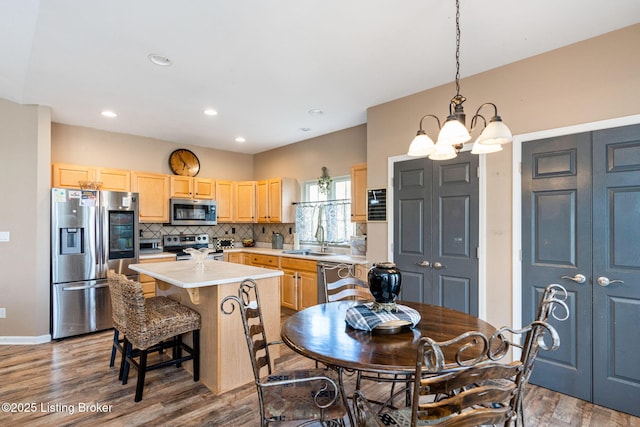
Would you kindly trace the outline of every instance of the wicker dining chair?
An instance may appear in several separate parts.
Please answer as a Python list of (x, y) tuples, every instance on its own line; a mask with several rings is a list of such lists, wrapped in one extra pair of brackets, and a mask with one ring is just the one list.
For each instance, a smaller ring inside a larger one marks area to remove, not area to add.
[(227, 315), (232, 314), (237, 306), (240, 310), (259, 400), (261, 426), (266, 426), (271, 422), (301, 421), (301, 425), (320, 422), (326, 425), (338, 425), (343, 426), (346, 413), (344, 396), (341, 395), (337, 377), (333, 371), (325, 369), (274, 371), (269, 350), (270, 346), (283, 343), (279, 341), (267, 341), (256, 281), (247, 278), (239, 285), (238, 296), (226, 296), (221, 303), (221, 311)]
[[(111, 349), (110, 361), (109, 366), (113, 368), (117, 352), (120, 352), (122, 362), (120, 363), (119, 379), (122, 380), (124, 365), (124, 360), (125, 354), (123, 345), (126, 331), (126, 320), (124, 314), (124, 307), (118, 305), (118, 301), (122, 301), (122, 299), (111, 297), (112, 319), (114, 331)], [(171, 306), (179, 305), (179, 302), (164, 296), (154, 296), (145, 299), (145, 305), (154, 309), (157, 307), (166, 305)], [(107, 274), (109, 282), (119, 280), (118, 275), (114, 270), (110, 270)], [(110, 293), (119, 292), (110, 287)], [(158, 350), (162, 353), (162, 348)]]
[[(199, 381), (200, 355), (200, 340), (199, 333), (201, 325), (200, 314), (181, 304), (147, 304), (140, 283), (130, 280), (124, 275), (110, 276), (109, 286), (115, 312), (114, 317), (119, 317), (124, 323), (124, 333), (123, 349), (125, 354), (121, 368), (123, 385), (127, 383), (129, 367), (133, 366), (137, 371), (137, 383), (134, 401), (139, 402), (142, 398), (146, 372), (168, 366), (180, 366), (184, 361), (193, 360), (193, 381)], [(166, 359), (150, 365), (147, 362), (148, 353), (169, 348), (173, 349), (171, 359)], [(182, 334), (192, 332), (193, 345), (189, 346), (182, 341)], [(186, 351), (187, 355), (182, 355), (182, 350)]]
[[(486, 424), (504, 424), (516, 415), (512, 405), (514, 393), (518, 393), (515, 379), (523, 368), (520, 362), (506, 364), (487, 361), (489, 341), (481, 332), (468, 332), (454, 339), (439, 343), (427, 337), (423, 337), (419, 343), (416, 358), (415, 380), (413, 386), (412, 405), (409, 407), (375, 413), (362, 391), (357, 390), (354, 395), (354, 406), (356, 425), (361, 427), (398, 425), (399, 426), (426, 426), (430, 425), (468, 427)], [(453, 366), (445, 365), (445, 360), (453, 361)]]

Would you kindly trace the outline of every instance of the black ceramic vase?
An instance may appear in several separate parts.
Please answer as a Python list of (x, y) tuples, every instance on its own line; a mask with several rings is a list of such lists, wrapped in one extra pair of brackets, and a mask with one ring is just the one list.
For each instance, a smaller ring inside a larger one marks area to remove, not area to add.
[(382, 262), (374, 265), (368, 272), (368, 282), (370, 291), (374, 297), (376, 302), (382, 304), (387, 304), (394, 303), (400, 291), (401, 285), (401, 274), (394, 263), (390, 262)]

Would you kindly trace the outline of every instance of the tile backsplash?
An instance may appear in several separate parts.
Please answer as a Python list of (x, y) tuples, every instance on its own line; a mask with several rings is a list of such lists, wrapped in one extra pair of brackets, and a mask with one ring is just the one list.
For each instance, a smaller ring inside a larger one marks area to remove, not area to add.
[[(295, 223), (277, 224), (270, 224), (226, 223), (213, 226), (174, 226), (166, 224), (154, 223), (140, 223), (140, 229), (144, 238), (157, 238), (162, 239), (163, 235), (174, 234), (198, 234), (205, 233), (212, 237), (232, 237), (236, 242), (240, 242), (246, 238), (251, 238), (258, 242), (271, 244), (272, 233), (281, 233), (284, 237), (284, 243), (288, 245), (293, 245), (293, 234), (295, 231)], [(357, 235), (362, 235), (366, 234), (366, 223), (358, 223), (356, 226)]]

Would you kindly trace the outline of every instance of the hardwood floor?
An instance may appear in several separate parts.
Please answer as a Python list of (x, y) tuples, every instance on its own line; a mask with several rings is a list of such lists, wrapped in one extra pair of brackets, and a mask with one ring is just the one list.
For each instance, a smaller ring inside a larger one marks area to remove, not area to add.
[[(143, 401), (134, 403), (135, 378), (133, 372), (127, 385), (122, 386), (117, 379), (119, 369), (108, 367), (112, 333), (108, 331), (35, 346), (0, 346), (0, 403), (14, 403), (18, 412), (7, 412), (4, 406), (0, 414), (0, 425), (5, 426), (165, 426), (259, 426), (258, 405), (254, 384), (249, 384), (218, 396), (199, 383), (194, 383), (191, 376), (182, 369), (172, 367), (148, 372)], [(633, 417), (535, 386), (529, 386), (526, 402), (526, 422), (528, 426), (640, 426), (640, 418)], [(282, 356), (276, 363), (290, 368), (313, 367), (313, 362), (294, 353), (283, 345)], [(365, 382), (363, 388), (367, 396), (376, 398), (386, 395), (385, 387), (372, 382)], [(348, 391), (353, 390), (353, 381), (349, 380)]]

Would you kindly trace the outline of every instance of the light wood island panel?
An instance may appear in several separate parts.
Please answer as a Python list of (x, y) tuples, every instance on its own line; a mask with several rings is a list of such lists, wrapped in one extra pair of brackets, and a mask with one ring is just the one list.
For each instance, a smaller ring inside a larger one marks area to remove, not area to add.
[[(156, 278), (156, 294), (168, 296), (200, 313), (202, 323), (200, 336), (201, 352), (200, 381), (214, 393), (219, 394), (230, 390), (254, 380), (239, 309), (228, 315), (223, 314), (220, 309), (221, 301), (228, 295), (237, 295), (240, 282), (246, 278), (254, 278), (257, 284), (267, 337), (271, 341), (278, 340), (280, 335), (280, 271), (218, 261), (206, 260), (206, 272), (199, 273), (194, 271), (195, 261), (181, 261), (173, 263), (135, 264), (132, 269)], [(270, 350), (273, 361), (279, 357), (279, 350), (277, 346)], [(182, 364), (188, 371), (192, 372), (192, 361)], [(188, 333), (184, 338), (186, 343), (191, 344), (191, 337)]]

